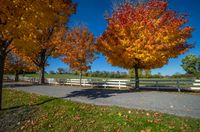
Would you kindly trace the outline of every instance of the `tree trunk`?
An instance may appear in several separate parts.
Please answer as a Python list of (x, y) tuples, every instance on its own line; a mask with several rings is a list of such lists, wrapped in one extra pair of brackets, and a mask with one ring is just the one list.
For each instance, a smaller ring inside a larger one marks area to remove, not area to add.
[(40, 84), (45, 84), (45, 76), (44, 78), (45, 70), (45, 66), (42, 66), (40, 69)]
[(138, 69), (139, 68), (135, 67), (135, 89), (138, 90), (139, 88), (139, 80)]
[(46, 61), (45, 57), (46, 53), (46, 49), (42, 49), (40, 55), (41, 59), (40, 57), (41, 61), (40, 59), (41, 63), (40, 61), (40, 84), (45, 84), (45, 76), (44, 78), (45, 71), (45, 67)]
[(80, 85), (82, 88), (82, 71), (80, 71)]
[(6, 56), (8, 52), (7, 49), (8, 47), (11, 43), (13, 39), (9, 40), (11, 41), (3, 41), (3, 43), (0, 43), (1, 47), (0, 45), (0, 110), (2, 110), (2, 96), (3, 82), (4, 69)]
[(2, 93), (3, 85), (3, 81), (4, 67), (5, 61), (5, 57), (4, 52), (3, 54), (1, 50), (0, 52), (0, 110), (2, 110)]
[(15, 73), (15, 82), (18, 82), (19, 80), (19, 72), (17, 70)]
[(23, 78), (25, 76), (25, 72), (23, 70)]

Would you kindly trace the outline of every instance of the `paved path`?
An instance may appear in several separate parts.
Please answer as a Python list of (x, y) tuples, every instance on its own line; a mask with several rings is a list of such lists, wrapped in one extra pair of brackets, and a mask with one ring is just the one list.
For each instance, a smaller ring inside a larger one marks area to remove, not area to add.
[(14, 89), (27, 92), (36, 93), (36, 94), (52, 96), (56, 97), (60, 97), (71, 100), (86, 103), (94, 104), (99, 105), (120, 106), (120, 107), (133, 108), (149, 110), (178, 115), (181, 116), (189, 116), (195, 118), (200, 118), (200, 95), (198, 94), (188, 94), (181, 93), (159, 92), (154, 91), (134, 92), (125, 91), (111, 90), (99, 90), (82, 88), (78, 88), (66, 86), (35, 86), (27, 85), (23, 87), (23, 86), (18, 85), (17, 87), (13, 87)]

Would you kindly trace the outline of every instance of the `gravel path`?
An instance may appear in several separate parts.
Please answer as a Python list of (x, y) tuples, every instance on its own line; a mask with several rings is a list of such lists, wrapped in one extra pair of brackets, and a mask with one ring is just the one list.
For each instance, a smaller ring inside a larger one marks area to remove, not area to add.
[(141, 109), (148, 110), (157, 111), (165, 113), (174, 114), (180, 116), (186, 116), (196, 118), (200, 118), (200, 95), (198, 94), (189, 94), (169, 92), (144, 91), (140, 92), (121, 91), (115, 90), (99, 90), (83, 88), (64, 86), (43, 86), (25, 85), (24, 87), (20, 85), (16, 86), (18, 87), (12, 87), (17, 90), (34, 93), (42, 95), (45, 95), (57, 97), (61, 97), (65, 99), (81, 102), (86, 103), (100, 105), (119, 106), (121, 107)]

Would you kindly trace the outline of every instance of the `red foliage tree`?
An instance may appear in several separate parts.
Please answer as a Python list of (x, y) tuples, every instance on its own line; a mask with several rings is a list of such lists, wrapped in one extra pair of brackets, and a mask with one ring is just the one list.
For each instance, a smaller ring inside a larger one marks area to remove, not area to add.
[(134, 68), (135, 70), (135, 88), (139, 88), (139, 84), (138, 69), (148, 69), (157, 68), (161, 67), (168, 62), (169, 58), (175, 58), (179, 55), (185, 53), (192, 46), (187, 43), (187, 38), (191, 37), (192, 28), (188, 26), (184, 27), (184, 24), (188, 21), (185, 15), (180, 15), (173, 11), (168, 9), (168, 2), (164, 0), (150, 0), (143, 3), (137, 3), (127, 2), (121, 3), (119, 7), (114, 9), (111, 16), (107, 18), (108, 24), (106, 31), (98, 38), (99, 49), (107, 58), (108, 62), (115, 66), (118, 66), (129, 69)]

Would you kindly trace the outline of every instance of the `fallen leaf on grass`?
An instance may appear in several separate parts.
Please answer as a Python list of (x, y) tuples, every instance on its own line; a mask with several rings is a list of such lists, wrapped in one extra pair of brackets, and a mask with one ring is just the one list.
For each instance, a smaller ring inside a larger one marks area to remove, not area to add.
[(176, 127), (174, 126), (169, 126), (170, 129), (174, 129)]
[(151, 132), (151, 130), (152, 129), (148, 128), (145, 130), (141, 130), (141, 132)]
[(150, 114), (148, 113), (146, 113), (146, 116), (150, 116)]
[(74, 118), (76, 119), (74, 120), (79, 120), (81, 118), (80, 115), (76, 115)]
[(156, 119), (155, 118), (154, 123), (157, 124), (162, 121), (160, 119)]
[(120, 128), (119, 129), (118, 127), (117, 132), (122, 132)]
[(25, 127), (26, 126), (23, 126), (19, 129), (23, 130)]
[(120, 112), (118, 112), (118, 116), (122, 117), (120, 116), (122, 116), (122, 113)]
[(72, 127), (69, 132), (74, 132), (74, 128)]
[(88, 123), (91, 124), (92, 124), (96, 122), (97, 121), (93, 120)]
[(154, 112), (154, 117), (156, 117), (160, 116), (160, 114), (156, 112), (155, 114)]
[(52, 125), (50, 124), (47, 126), (50, 128), (52, 128)]
[(151, 132), (151, 129), (149, 128), (147, 128), (146, 132)]
[(152, 123), (154, 121), (152, 120), (147, 120), (147, 122)]

